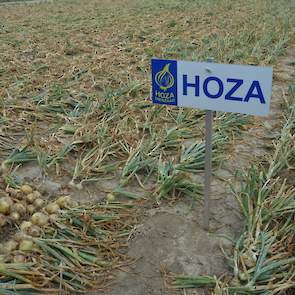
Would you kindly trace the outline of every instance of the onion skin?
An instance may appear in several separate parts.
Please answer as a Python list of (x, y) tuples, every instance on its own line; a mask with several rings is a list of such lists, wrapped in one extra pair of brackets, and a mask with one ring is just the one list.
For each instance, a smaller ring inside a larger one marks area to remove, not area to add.
[(33, 194), (34, 194), (36, 198), (41, 198), (41, 193), (39, 191), (35, 190), (34, 192), (33, 190)]
[(27, 211), (31, 214), (33, 214), (36, 210), (35, 206), (31, 205), (28, 205), (27, 207)]
[(40, 212), (37, 212), (36, 214), (35, 212), (31, 218), (32, 223), (36, 225), (41, 226), (41, 227), (47, 224), (49, 219), (50, 218), (46, 215)]
[(28, 221), (23, 221), (20, 226), (21, 231), (23, 232), (27, 232), (28, 230), (32, 225), (32, 223)]
[(57, 213), (60, 209), (59, 205), (56, 203), (51, 203), (47, 205), (45, 209), (46, 209), (46, 210), (49, 214), (53, 214)]
[(42, 208), (44, 205), (45, 201), (43, 199), (39, 198), (38, 198), (34, 201), (33, 205), (37, 208)]
[(11, 205), (10, 202), (8, 202), (7, 198), (1, 198), (0, 201), (0, 213), (5, 214), (5, 215), (9, 214)]
[(22, 187), (20, 188), (23, 193), (28, 194), (32, 193), (33, 191), (32, 187), (28, 185), (22, 185), (24, 186), (20, 186)]
[(19, 250), (24, 251), (32, 251), (32, 250), (34, 246), (34, 244), (32, 240), (24, 240), (20, 243), (19, 248)]
[(60, 207), (60, 208), (64, 209), (68, 208), (71, 200), (69, 196), (61, 196), (63, 197), (59, 197), (56, 201), (56, 202)]
[(24, 255), (20, 254), (16, 254), (13, 258), (13, 262), (16, 263), (24, 263), (26, 261), (26, 257)]
[(3, 197), (3, 198), (11, 207), (14, 203), (13, 200), (9, 197)]
[(26, 214), (26, 210), (27, 212), (25, 205), (21, 203), (16, 203), (15, 205), (14, 203), (13, 210), (17, 212), (21, 215), (22, 215)]
[(37, 196), (33, 193), (29, 193), (26, 197), (26, 198), (28, 202), (28, 203), (32, 204), (37, 198)]
[(111, 193), (107, 194), (107, 201), (109, 202), (113, 202), (115, 199), (115, 195)]
[(33, 225), (29, 227), (28, 231), (28, 235), (32, 236), (33, 237), (40, 237), (41, 233), (41, 228), (39, 226)]
[(18, 243), (14, 240), (11, 240), (7, 241), (4, 245), (5, 250), (6, 248), (7, 253), (9, 253), (17, 249), (18, 245)]
[(24, 232), (20, 231), (21, 232), (17, 232), (14, 237), (14, 238), (17, 242), (21, 242), (23, 240), (28, 238), (28, 237)]
[[(0, 255), (0, 264), (3, 263), (5, 263), (5, 259), (6, 259), (5, 255)], [(1, 252), (1, 251), (0, 250), (0, 252)]]
[(6, 225), (7, 221), (7, 217), (2, 214), (0, 214), (0, 228)]
[(24, 198), (23, 193), (20, 191), (16, 194), (15, 198), (19, 200), (23, 200)]
[(6, 189), (6, 192), (10, 194), (10, 196), (14, 197), (18, 197), (17, 196), (20, 192), (20, 190), (12, 188), (11, 189), (10, 187)]
[(20, 219), (20, 214), (17, 212), (12, 212), (10, 215), (10, 217), (13, 221), (17, 223)]
[(49, 217), (50, 222), (54, 223), (55, 222), (58, 220), (58, 215), (56, 214), (51, 214)]

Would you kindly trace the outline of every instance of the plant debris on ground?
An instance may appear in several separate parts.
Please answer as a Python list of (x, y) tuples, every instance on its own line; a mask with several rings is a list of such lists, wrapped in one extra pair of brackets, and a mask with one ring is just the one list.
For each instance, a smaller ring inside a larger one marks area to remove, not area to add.
[[(83, 291), (93, 288), (105, 288), (114, 270), (130, 260), (119, 251), (127, 239), (134, 220), (130, 205), (111, 203), (118, 194), (135, 200), (141, 197), (125, 188), (130, 184), (143, 188), (143, 196), (159, 202), (164, 198), (187, 196), (196, 199), (201, 195), (202, 187), (198, 180), (204, 169), (204, 111), (152, 105), (150, 101), (150, 61), (152, 57), (160, 57), (203, 61), (212, 56), (216, 62), (258, 65), (275, 65), (276, 58), (284, 52), (288, 42), (294, 41), (295, 15), (295, 2), (286, 0), (270, 1), (165, 0), (160, 2), (153, 0), (94, 1), (64, 0), (38, 4), (1, 6), (0, 13), (0, 144), (1, 178), (4, 189), (19, 189), (23, 184), (16, 174), (17, 168), (33, 161), (41, 167), (43, 175), (53, 175), (57, 178), (69, 178), (68, 187), (84, 190), (89, 182), (101, 184), (102, 178), (116, 181), (118, 187), (107, 192), (108, 204), (90, 205), (63, 209), (55, 220), (47, 224), (38, 236), (28, 239), (27, 247), (35, 246), (33, 254), (19, 253), (19, 242), (10, 244), (12, 254), (4, 255), (0, 270), (0, 292), (10, 294), (28, 289), (60, 289)], [(267, 279), (271, 290), (287, 288), (293, 280), (290, 261), (286, 260), (291, 232), (292, 200), (293, 193), (276, 179), (277, 174), (287, 163), (286, 155), (293, 156), (288, 134), (294, 131), (283, 128), (282, 141), (278, 142), (277, 152), (269, 168), (254, 167), (247, 173), (241, 205), (247, 222), (247, 229), (239, 241), (232, 263), (236, 281), (243, 292), (264, 284)], [(232, 146), (245, 130), (258, 123), (247, 115), (217, 113), (214, 119), (213, 162), (215, 169), (230, 154)], [(4, 201), (1, 238), (7, 225), (18, 224), (18, 214), (11, 215)], [(176, 285), (216, 284), (216, 280), (208, 277), (195, 280), (181, 279)], [(284, 271), (284, 278), (279, 272), (269, 278), (278, 260), (283, 261), (275, 271)], [(22, 262), (12, 263), (14, 250)], [(278, 249), (283, 251), (281, 256), (268, 256)], [(294, 109), (291, 102), (287, 109)], [(283, 241), (282, 249), (277, 248)], [(294, 116), (290, 111), (286, 116)]]

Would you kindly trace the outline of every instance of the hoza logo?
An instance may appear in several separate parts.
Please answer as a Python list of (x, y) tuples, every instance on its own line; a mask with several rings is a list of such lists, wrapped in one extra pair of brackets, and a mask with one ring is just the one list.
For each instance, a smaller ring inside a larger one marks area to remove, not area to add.
[(169, 63), (164, 66), (163, 70), (158, 72), (155, 77), (155, 80), (157, 84), (162, 90), (166, 91), (174, 85), (174, 78), (172, 74), (171, 74), (169, 70), (170, 67), (170, 63)]
[(152, 60), (152, 81), (153, 87), (152, 94), (154, 103), (173, 105), (177, 105), (177, 61), (161, 60)]

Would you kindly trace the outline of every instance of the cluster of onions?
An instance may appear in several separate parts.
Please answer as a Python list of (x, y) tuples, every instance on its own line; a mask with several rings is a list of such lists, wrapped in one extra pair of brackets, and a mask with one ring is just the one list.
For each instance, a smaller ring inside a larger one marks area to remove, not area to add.
[(58, 217), (58, 213), (62, 210), (71, 208), (78, 205), (68, 196), (62, 196), (58, 198), (53, 202), (47, 204), (46, 205), (39, 192), (28, 185), (24, 185), (19, 189), (8, 189), (7, 191), (8, 195), (0, 198), (0, 233), (1, 231), (1, 227), (4, 227), (7, 223), (12, 222), (19, 228), (19, 230), (12, 239), (0, 244), (0, 262), (4, 259), (18, 263), (25, 262), (28, 258), (28, 252), (38, 249), (34, 243), (34, 238), (39, 238), (42, 234), (43, 228), (49, 224), (56, 221)]
[(28, 215), (32, 215), (35, 211), (43, 207), (45, 203), (39, 191), (35, 190), (29, 185), (23, 185), (18, 189), (14, 189), (10, 188), (6, 190), (8, 194), (0, 198), (0, 228), (5, 226), (8, 223), (13, 223), (17, 225), (21, 222), (21, 220)]
[(7, 241), (1, 244), (0, 245), (0, 263), (2, 261), (6, 263), (11, 262), (18, 263), (22, 263), (28, 260), (28, 254), (33, 251), (37, 251), (38, 249), (33, 240), (30, 236), (26, 235), (21, 232), (18, 232), (14, 237), (14, 238)]
[(35, 190), (30, 186), (26, 184), (20, 187), (20, 189), (16, 189), (10, 188), (6, 190), (8, 194), (0, 198), (0, 229), (8, 223), (12, 223), (18, 225), (25, 219), (29, 216), (33, 217), (35, 213), (38, 213), (37, 216), (40, 215), (40, 211), (44, 211), (46, 214), (50, 215), (57, 214), (60, 209), (68, 209), (78, 205), (68, 196), (62, 196), (58, 198), (55, 202), (50, 203), (46, 205), (44, 199), (42, 199), (41, 193), (37, 190)]

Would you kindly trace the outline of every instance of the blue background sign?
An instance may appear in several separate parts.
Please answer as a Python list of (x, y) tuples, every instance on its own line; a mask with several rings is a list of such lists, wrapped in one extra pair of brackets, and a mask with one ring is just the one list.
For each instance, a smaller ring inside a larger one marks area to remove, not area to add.
[(152, 97), (153, 103), (160, 104), (177, 105), (177, 62), (174, 60), (168, 60), (152, 59)]

